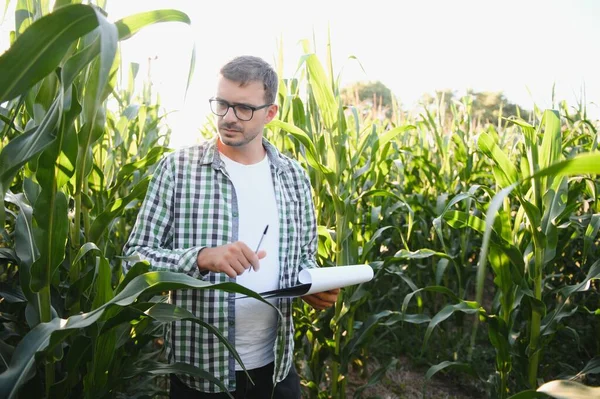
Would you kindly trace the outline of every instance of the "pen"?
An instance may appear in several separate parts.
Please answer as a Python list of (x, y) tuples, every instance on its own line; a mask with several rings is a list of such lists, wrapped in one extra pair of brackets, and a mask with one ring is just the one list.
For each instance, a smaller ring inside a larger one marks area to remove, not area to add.
[[(255, 251), (255, 253), (258, 253), (259, 250), (263, 240), (266, 235), (266, 234), (268, 230), (269, 225), (266, 225), (266, 226), (260, 239)], [(253, 268), (249, 268), (249, 271), (253, 270), (251, 269)]]
[(266, 225), (266, 226), (260, 239), (256, 249), (255, 252), (256, 254), (259, 251), (261, 244), (264, 238), (265, 237), (268, 230), (269, 225)]

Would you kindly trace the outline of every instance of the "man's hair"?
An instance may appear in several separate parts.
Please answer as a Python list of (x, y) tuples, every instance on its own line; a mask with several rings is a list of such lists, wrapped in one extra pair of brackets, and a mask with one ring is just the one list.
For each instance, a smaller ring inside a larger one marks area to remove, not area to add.
[(270, 104), (275, 102), (278, 86), (278, 77), (273, 67), (261, 58), (253, 56), (240, 56), (231, 60), (220, 69), (220, 74), (225, 78), (235, 82), (239, 82), (242, 87), (252, 82), (262, 82), (265, 92), (264, 98), (266, 102)]

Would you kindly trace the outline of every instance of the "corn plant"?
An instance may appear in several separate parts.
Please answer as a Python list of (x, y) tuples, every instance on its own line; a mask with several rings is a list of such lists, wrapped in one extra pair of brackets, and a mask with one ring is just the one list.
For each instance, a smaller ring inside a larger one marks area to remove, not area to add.
[[(502, 139), (491, 129), (478, 135), (478, 145), (482, 155), (493, 162), (494, 185), (485, 188), (479, 185), (449, 201), (438, 219), (455, 229), (469, 229), (483, 236), (479, 258), (475, 302), (462, 299), (443, 286), (416, 287), (404, 300), (403, 311), (407, 310), (410, 300), (417, 294), (426, 290), (446, 294), (451, 302), (432, 318), (425, 335), (424, 346), (437, 325), (454, 313), (476, 314), (487, 323), (490, 342), (495, 348), (497, 378), (492, 396), (504, 398), (509, 394), (509, 374), (516, 369), (518, 381), (520, 375), (528, 377), (517, 386), (537, 387), (540, 356), (560, 326), (575, 310), (566, 311), (574, 293), (589, 291), (590, 285), (598, 277), (600, 262), (590, 258), (590, 244), (597, 232), (598, 216), (589, 211), (588, 201), (594, 201), (598, 183), (592, 177), (598, 173), (600, 157), (597, 152), (573, 151), (570, 145), (563, 145), (559, 115), (554, 111), (546, 111), (538, 128), (520, 120), (515, 121), (523, 133), (515, 146), (520, 157), (513, 158), (501, 149)], [(582, 245), (586, 248), (580, 256), (577, 284), (568, 285), (565, 278), (556, 279), (565, 268), (556, 257), (568, 250), (571, 245)], [(488, 262), (492, 270), (497, 293), (492, 309), (484, 309), (483, 298)], [(583, 226), (571, 221), (574, 215), (586, 212), (589, 223)], [(465, 365), (459, 362), (444, 362), (430, 369), (430, 376), (444, 367)], [(492, 199), (486, 204), (476, 195), (478, 190)], [(466, 212), (457, 208), (460, 203), (469, 200)], [(570, 184), (566, 176), (577, 176)], [(406, 253), (398, 253), (400, 257), (411, 257)], [(582, 179), (591, 183), (577, 184)], [(552, 286), (545, 295), (544, 287)], [(486, 213), (481, 218), (477, 212)]]
[[(367, 263), (373, 261), (382, 241), (393, 234), (406, 241), (411, 234), (412, 222), (410, 210), (407, 217), (408, 227), (404, 229), (392, 226), (380, 226), (379, 220), (383, 215), (398, 212), (405, 203), (401, 198), (386, 190), (387, 176), (394, 165), (387, 155), (396, 151), (393, 140), (414, 128), (410, 125), (402, 125), (391, 128), (377, 119), (363, 119), (355, 108), (344, 109), (341, 99), (338, 80), (334, 79), (330, 56), (325, 69), (316, 55), (310, 52), (309, 44), (305, 42), (305, 54), (301, 60), (297, 77), (281, 80), (279, 96), (282, 105), (279, 119), (270, 122), (268, 135), (278, 147), (303, 163), (311, 179), (319, 227), (319, 260), (325, 266)], [(305, 374), (311, 397), (322, 396), (340, 398), (345, 397), (348, 367), (354, 359), (362, 356), (365, 345), (378, 323), (389, 317), (392, 312), (384, 311), (370, 317), (360, 309), (369, 296), (363, 285), (343, 290), (334, 309), (318, 315), (307, 306), (297, 305), (295, 312), (299, 355), (306, 360)], [(329, 377), (332, 385), (325, 391), (318, 386)], [(330, 374), (321, 364), (329, 359)]]
[[(0, 376), (0, 397), (16, 397), (19, 393), (25, 397), (111, 397), (152, 392), (156, 387), (144, 380), (153, 375), (180, 372), (207, 378), (223, 388), (221, 382), (202, 370), (186, 365), (158, 363), (158, 353), (152, 347), (164, 324), (176, 320), (188, 319), (217, 332), (188, 312), (165, 303), (156, 294), (174, 288), (209, 288), (206, 284), (187, 277), (169, 273), (151, 273), (146, 262), (137, 263), (125, 277), (121, 271), (121, 248), (135, 218), (135, 207), (144, 196), (154, 166), (168, 149), (168, 133), (162, 127), (159, 107), (148, 95), (138, 104), (131, 87), (122, 91), (118, 85), (119, 57), (118, 44), (149, 24), (168, 21), (190, 22), (186, 14), (175, 10), (159, 10), (127, 17), (112, 24), (105, 17), (102, 0), (95, 6), (63, 0), (55, 2), (52, 11), (47, 1), (17, 1), (15, 41), (0, 58), (0, 98), (1, 112), (0, 193), (4, 200), (0, 213), (2, 235), (0, 248), (1, 286), (3, 316), (1, 350), (3, 366)], [(217, 335), (236, 354), (224, 337)], [(130, 84), (136, 72), (132, 65)], [(236, 286), (220, 288), (238, 290)], [(119, 104), (111, 108), (109, 102)]]

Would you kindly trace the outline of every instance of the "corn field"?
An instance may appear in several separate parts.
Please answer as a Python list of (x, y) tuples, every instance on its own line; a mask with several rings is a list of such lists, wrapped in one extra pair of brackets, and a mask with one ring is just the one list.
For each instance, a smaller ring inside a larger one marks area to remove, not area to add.
[[(526, 120), (517, 115), (502, 115), (495, 124), (474, 118), (472, 95), (450, 101), (443, 97), (415, 112), (406, 112), (394, 102), (386, 117), (374, 106), (344, 101), (330, 54), (322, 61), (306, 42), (295, 76), (283, 76), (284, 53), (278, 54), (280, 115), (267, 126), (265, 136), (283, 152), (298, 160), (310, 175), (319, 227), (318, 262), (324, 267), (351, 264), (371, 264), (376, 274), (371, 282), (343, 289), (334, 308), (319, 313), (300, 300), (294, 306), (296, 361), (306, 398), (361, 398), (397, 366), (400, 355), (426, 367), (425, 379), (452, 377), (472, 386), (480, 397), (507, 399), (600, 397), (600, 202), (600, 160), (598, 122), (588, 119), (584, 104), (573, 108), (564, 102), (549, 110), (534, 109)], [(46, 0), (18, 0), (10, 48), (0, 56), (0, 193), (4, 199), (0, 214), (0, 398), (75, 397), (79, 398), (156, 397), (167, 394), (163, 375), (185, 372), (223, 384), (202, 369), (183, 364), (165, 364), (161, 338), (164, 325), (175, 320), (188, 319), (214, 332), (234, 354), (236, 349), (212, 327), (187, 310), (166, 303), (163, 293), (176, 288), (217, 289), (248, 293), (234, 283), (214, 285), (175, 273), (150, 271), (148, 262), (138, 262), (127, 274), (122, 274), (123, 248), (156, 165), (169, 150), (170, 133), (158, 97), (148, 81), (136, 88), (137, 65), (121, 65), (119, 44), (152, 23), (191, 23), (186, 14), (173, 9), (137, 14), (112, 23), (105, 17), (103, 0), (90, 5), (68, 0), (57, 0), (51, 8)], [(216, 122), (210, 117), (199, 131), (205, 137), (213, 136)], [(368, 365), (377, 359), (381, 367), (368, 375)], [(195, 55), (191, 48), (187, 61), (193, 71)], [(353, 378), (357, 373), (367, 380), (359, 385)]]

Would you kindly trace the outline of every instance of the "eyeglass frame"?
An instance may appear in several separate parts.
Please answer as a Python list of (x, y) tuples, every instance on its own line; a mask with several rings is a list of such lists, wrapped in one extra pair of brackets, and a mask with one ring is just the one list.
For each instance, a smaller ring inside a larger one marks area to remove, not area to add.
[[(223, 117), (227, 114), (230, 108), (233, 109), (234, 114), (237, 119), (243, 121), (248, 121), (252, 120), (255, 112), (273, 105), (273, 103), (263, 104), (265, 105), (255, 107), (247, 104), (231, 104), (227, 101), (215, 98), (210, 98), (209, 101), (211, 112), (218, 116)], [(251, 109), (252, 113), (249, 119), (243, 119), (238, 116), (236, 109), (237, 106), (242, 106)], [(214, 102), (218, 102), (222, 103), (227, 106), (226, 111), (221, 115), (217, 114), (213, 109), (212, 104)]]

